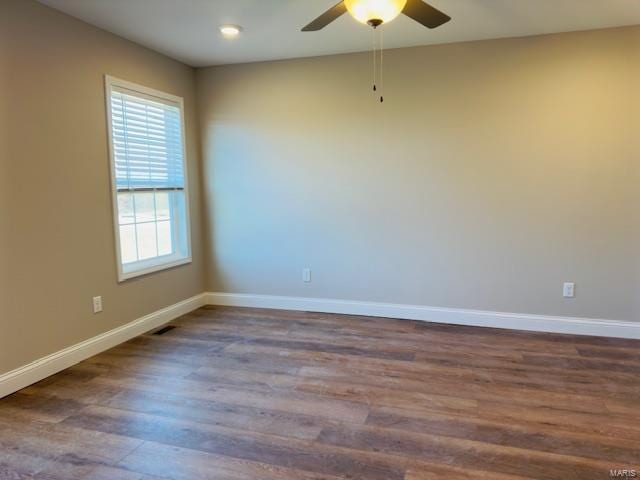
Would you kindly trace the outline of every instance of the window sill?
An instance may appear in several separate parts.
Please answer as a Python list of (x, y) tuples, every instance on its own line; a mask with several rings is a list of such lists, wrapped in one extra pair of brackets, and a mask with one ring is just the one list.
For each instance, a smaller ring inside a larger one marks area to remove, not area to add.
[(118, 277), (119, 282), (123, 282), (134, 278), (174, 268), (180, 266), (192, 263), (192, 256), (187, 257), (182, 257), (174, 260), (170, 260), (159, 264), (152, 264), (145, 267), (141, 266), (136, 268), (135, 264), (130, 265), (128, 271), (125, 266), (120, 266)]

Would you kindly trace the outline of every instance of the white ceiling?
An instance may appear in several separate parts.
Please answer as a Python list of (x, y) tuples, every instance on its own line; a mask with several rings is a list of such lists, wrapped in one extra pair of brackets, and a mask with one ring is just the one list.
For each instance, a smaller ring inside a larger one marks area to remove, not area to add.
[[(300, 33), (301, 28), (334, 4), (338, 0), (39, 0), (40, 2), (109, 31), (194, 66), (204, 66), (313, 56), (369, 50), (372, 41), (369, 29), (346, 15), (319, 32)], [(385, 26), (385, 47), (390, 48), (592, 29), (640, 24), (640, 0), (430, 0), (431, 4), (453, 17), (451, 22), (435, 30), (429, 30), (403, 15)], [(228, 40), (219, 35), (218, 26), (225, 23), (239, 24), (245, 29), (240, 38)]]

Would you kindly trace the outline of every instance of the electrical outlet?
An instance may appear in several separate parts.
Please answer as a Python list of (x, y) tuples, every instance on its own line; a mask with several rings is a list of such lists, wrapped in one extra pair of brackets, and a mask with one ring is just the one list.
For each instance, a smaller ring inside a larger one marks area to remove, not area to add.
[(563, 288), (563, 294), (564, 298), (574, 298), (575, 296), (575, 283), (569, 282), (565, 282)]
[(309, 268), (304, 268), (302, 274), (302, 278), (305, 283), (310, 283), (311, 281), (311, 269)]
[(96, 314), (100, 312), (102, 312), (103, 308), (102, 301), (102, 297), (100, 296), (95, 296), (97, 297), (93, 297), (93, 313)]

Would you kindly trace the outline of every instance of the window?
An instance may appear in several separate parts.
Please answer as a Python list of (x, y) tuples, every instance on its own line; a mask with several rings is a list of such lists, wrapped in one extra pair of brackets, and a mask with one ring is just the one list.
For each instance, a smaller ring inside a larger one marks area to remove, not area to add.
[(191, 262), (184, 139), (183, 116), (183, 102), (180, 98), (106, 76), (106, 86), (112, 180), (119, 281)]

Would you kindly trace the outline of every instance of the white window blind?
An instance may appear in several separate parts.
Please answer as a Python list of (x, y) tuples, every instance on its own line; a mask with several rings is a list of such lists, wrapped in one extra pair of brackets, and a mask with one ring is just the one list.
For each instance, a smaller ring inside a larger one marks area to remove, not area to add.
[(157, 99), (151, 99), (114, 86), (111, 92), (112, 130), (117, 190), (156, 189), (184, 189), (182, 124), (180, 107), (162, 102)]
[(115, 216), (116, 240), (119, 259), (118, 272), (121, 280), (190, 262), (189, 222), (186, 189), (182, 99), (119, 80), (107, 77), (107, 94)]

